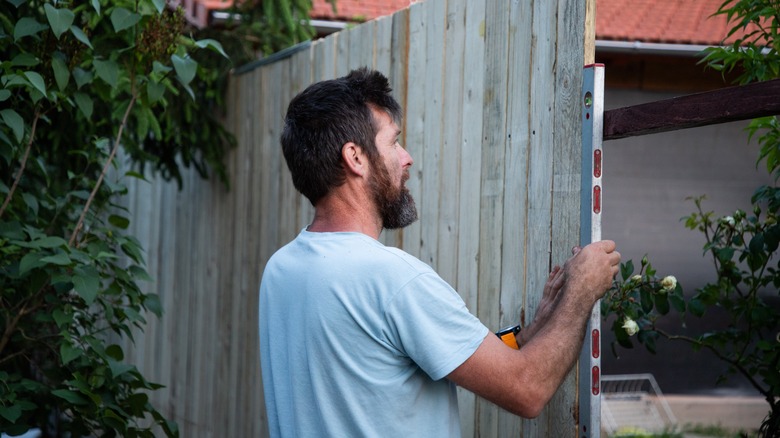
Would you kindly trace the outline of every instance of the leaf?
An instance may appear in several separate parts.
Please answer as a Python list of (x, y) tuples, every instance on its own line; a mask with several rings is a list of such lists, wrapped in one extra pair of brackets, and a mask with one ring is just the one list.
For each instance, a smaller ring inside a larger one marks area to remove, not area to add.
[(132, 365), (116, 361), (112, 359), (109, 359), (108, 362), (112, 375), (115, 378), (120, 376), (136, 368)]
[(20, 406), (15, 404), (8, 406), (0, 406), (0, 415), (11, 423), (15, 423), (17, 419), (21, 416), (22, 410)]
[(110, 215), (108, 219), (109, 223), (110, 223), (116, 227), (122, 229), (127, 229), (129, 225), (130, 221), (126, 218), (121, 216), (115, 215)]
[(76, 392), (65, 389), (59, 389), (51, 391), (52, 394), (65, 400), (73, 404), (78, 405), (85, 405), (89, 402)]
[(163, 309), (158, 295), (154, 294), (147, 294), (144, 300), (144, 306), (149, 310), (159, 317), (163, 315)]
[(15, 7), (18, 8), (18, 7), (26, 2), (26, 0), (6, 0), (10, 3)]
[(101, 11), (101, 6), (99, 0), (92, 0), (91, 3), (93, 7), (93, 8), (97, 13), (99, 16)]
[(0, 116), (5, 124), (10, 127), (17, 141), (17, 142), (21, 142), (23, 138), (24, 134), (24, 122), (21, 116), (17, 112), (12, 109), (5, 109), (0, 111)]
[(73, 69), (73, 76), (79, 89), (84, 85), (91, 83), (93, 79), (93, 74), (78, 67)]
[(221, 44), (217, 41), (213, 39), (204, 39), (202, 40), (195, 41), (195, 45), (200, 48), (208, 48), (220, 54), (224, 57), (229, 59), (229, 57), (224, 50)]
[(640, 292), (640, 299), (642, 311), (645, 313), (649, 313), (653, 308), (653, 299), (652, 295), (650, 291), (643, 288)]
[(63, 248), (69, 245), (62, 237), (54, 236), (47, 236), (40, 239), (33, 240), (30, 244), (31, 244), (31, 248)]
[(89, 306), (93, 303), (97, 296), (100, 285), (100, 276), (96, 269), (90, 266), (84, 266), (75, 270), (75, 274), (72, 278), (74, 289)]
[(11, 96), (11, 92), (8, 90), (3, 89), (1, 90), (0, 91), (0, 102), (2, 102), (6, 100)]
[(164, 93), (166, 89), (165, 85), (154, 81), (147, 82), (147, 96), (150, 103), (155, 103), (161, 100)]
[(672, 308), (674, 308), (677, 312), (682, 313), (685, 311), (685, 303), (684, 299), (681, 294), (674, 293), (669, 295), (669, 302)]
[(158, 74), (163, 74), (163, 75), (173, 70), (172, 68), (165, 65), (157, 61), (153, 61), (153, 73)]
[(56, 57), (52, 57), (52, 67), (56, 83), (60, 91), (62, 91), (67, 87), (70, 77), (70, 72), (65, 62), (60, 59)]
[(184, 58), (174, 54), (170, 57), (179, 80), (185, 85), (188, 85), (194, 78), (197, 71), (197, 62), (188, 57)]
[(23, 37), (35, 35), (40, 32), (49, 28), (47, 26), (41, 23), (32, 18), (28, 17), (23, 17), (18, 20), (14, 28), (14, 40), (17, 41)]
[(93, 101), (85, 94), (77, 91), (74, 95), (74, 99), (78, 108), (84, 115), (87, 119), (91, 118), (93, 111)]
[(154, 5), (156, 9), (159, 14), (162, 14), (165, 8), (166, 2), (165, 0), (151, 0)]
[(117, 63), (111, 60), (102, 61), (100, 60), (93, 60), (97, 76), (103, 80), (107, 83), (112, 87), (116, 88), (118, 81), (119, 71)]
[(59, 329), (68, 325), (72, 322), (73, 318), (73, 314), (65, 313), (61, 308), (57, 308), (52, 312), (52, 316)]
[(21, 53), (13, 58), (11, 62), (11, 66), (32, 67), (40, 64), (40, 60), (32, 54), (28, 53)]
[(47, 2), (44, 6), (45, 12), (49, 23), (56, 38), (59, 39), (61, 35), (69, 29), (73, 22), (75, 17), (74, 13), (68, 9), (60, 9), (56, 8)]
[[(132, 276), (136, 280), (151, 282), (154, 280), (152, 278), (145, 269), (137, 265), (131, 265), (127, 270)], [(149, 294), (146, 296), (153, 295), (154, 294)]]
[(71, 26), (70, 31), (71, 29), (71, 32), (77, 40), (81, 42), (90, 48), (94, 48), (93, 47), (87, 35), (79, 28), (75, 26)]
[(60, 266), (66, 266), (72, 263), (72, 261), (67, 254), (63, 253), (60, 253), (53, 255), (42, 258), (40, 261), (48, 264), (52, 264)]
[(38, 215), (39, 205), (36, 197), (29, 193), (23, 193), (22, 196), (25, 203), (28, 207), (33, 213), (36, 217)]
[(123, 30), (133, 26), (139, 22), (142, 16), (138, 14), (121, 7), (115, 7), (111, 13), (110, 18), (115, 31), (117, 33)]
[(115, 344), (111, 344), (113, 345), (108, 346), (105, 351), (108, 356), (118, 361), (120, 361), (124, 359), (124, 354), (122, 349), (120, 345)]
[(82, 350), (74, 347), (67, 343), (63, 343), (60, 347), (60, 355), (63, 365), (67, 365), (70, 362), (79, 357), (83, 354)]
[(33, 86), (38, 90), (45, 96), (46, 94), (46, 87), (45, 82), (43, 78), (39, 73), (32, 71), (26, 71), (24, 74)]
[(620, 269), (623, 280), (626, 281), (631, 277), (634, 271), (633, 261), (629, 259), (626, 263), (621, 265)]
[(689, 312), (695, 316), (700, 317), (704, 315), (706, 309), (703, 303), (697, 298), (692, 298), (688, 303), (688, 308)]
[(18, 276), (24, 276), (28, 272), (34, 269), (44, 265), (45, 263), (41, 261), (43, 254), (35, 252), (31, 252), (22, 257), (19, 264), (19, 271)]
[(658, 293), (653, 296), (655, 303), (655, 308), (660, 314), (665, 315), (669, 312), (670, 308), (668, 299), (668, 295), (665, 293)]

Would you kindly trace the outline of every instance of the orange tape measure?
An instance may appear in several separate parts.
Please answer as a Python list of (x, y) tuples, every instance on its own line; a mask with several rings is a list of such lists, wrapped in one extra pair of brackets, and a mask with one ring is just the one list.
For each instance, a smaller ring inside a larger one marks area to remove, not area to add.
[(501, 330), (495, 333), (505, 344), (514, 349), (520, 349), (520, 345), (517, 339), (517, 335), (521, 331), (521, 327), (517, 324), (516, 326), (508, 327)]

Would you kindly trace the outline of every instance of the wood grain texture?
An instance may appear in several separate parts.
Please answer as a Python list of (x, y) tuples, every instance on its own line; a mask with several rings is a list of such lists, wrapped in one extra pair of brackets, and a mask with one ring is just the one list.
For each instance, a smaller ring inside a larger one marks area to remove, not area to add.
[[(159, 294), (167, 313), (162, 319), (151, 318), (146, 334), (138, 333), (136, 346), (126, 345), (127, 356), (151, 379), (167, 386), (150, 396), (157, 407), (179, 423), (182, 437), (268, 436), (257, 344), (258, 290), (263, 267), (272, 254), (310, 222), (314, 209), (294, 188), (278, 142), (288, 101), (312, 82), (346, 75), (351, 68), (367, 65), (386, 73), (405, 114), (402, 141), (415, 161), (407, 186), (417, 202), (421, 220), (404, 230), (382, 233), (382, 242), (399, 247), (429, 263), (456, 288), (466, 304), (491, 330), (533, 318), (550, 263), (562, 263), (579, 229), (579, 176), (580, 124), (578, 107), (584, 51), (586, 0), (527, 1), (506, 3), (481, 0), (426, 0), (385, 18), (333, 34), (269, 63), (260, 63), (230, 79), (226, 123), (240, 143), (226, 158), (230, 174), (230, 189), (215, 181), (204, 181), (194, 172), (186, 173), (184, 190), (150, 175), (151, 185), (140, 181), (130, 184), (129, 204), (133, 210), (132, 229), (147, 250), (148, 269), (155, 281), (146, 290)], [(465, 391), (458, 390), (463, 436), (567, 436), (573, 434), (572, 404), (577, 388), (572, 376), (539, 419), (524, 421)]]
[(622, 108), (604, 111), (604, 141), (609, 140), (670, 131), (780, 114), (780, 78), (769, 81), (699, 93)]

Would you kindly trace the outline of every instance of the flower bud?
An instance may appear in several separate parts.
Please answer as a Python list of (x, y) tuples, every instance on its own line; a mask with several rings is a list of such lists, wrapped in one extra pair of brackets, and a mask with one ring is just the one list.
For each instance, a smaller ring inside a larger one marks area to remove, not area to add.
[(638, 274), (631, 276), (630, 281), (633, 282), (638, 283), (642, 281), (642, 276)]
[(668, 292), (672, 291), (676, 288), (677, 282), (676, 278), (673, 276), (669, 275), (664, 278), (661, 282), (662, 289), (664, 292)]
[(726, 216), (722, 218), (721, 217), (720, 221), (722, 224), (727, 225), (731, 227), (734, 227), (735, 225), (735, 221), (734, 217), (730, 216)]
[(639, 331), (639, 327), (637, 323), (633, 320), (630, 318), (626, 317), (622, 326), (622, 328), (624, 328), (626, 332), (629, 336), (633, 336), (635, 334)]

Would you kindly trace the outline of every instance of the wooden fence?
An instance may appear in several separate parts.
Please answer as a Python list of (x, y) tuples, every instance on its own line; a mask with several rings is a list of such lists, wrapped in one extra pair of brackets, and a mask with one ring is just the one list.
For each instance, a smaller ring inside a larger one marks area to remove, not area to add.
[[(202, 181), (192, 171), (179, 192), (174, 184), (131, 182), (129, 206), (133, 214), (132, 231), (146, 248), (149, 271), (155, 279), (148, 289), (160, 295), (167, 313), (160, 321), (151, 316), (145, 334), (139, 334), (127, 354), (148, 378), (167, 386), (152, 396), (154, 404), (176, 421), (184, 437), (246, 437), (267, 435), (259, 360), (257, 296), (263, 265), (273, 252), (291, 239), (311, 220), (313, 209), (295, 192), (277, 141), (288, 101), (313, 81), (343, 76), (352, 68), (368, 65), (387, 73), (405, 112), (403, 139), (415, 161), (408, 186), (416, 200), (421, 220), (404, 230), (383, 234), (382, 239), (415, 255), (431, 265), (459, 291), (471, 311), (492, 329), (533, 318), (550, 265), (563, 262), (579, 236), (580, 164), (580, 94), (586, 32), (586, 0), (428, 0), (388, 17), (360, 25), (291, 51), (287, 57), (242, 69), (231, 81), (228, 123), (240, 144), (228, 157), (231, 181), (229, 190), (217, 182)], [(572, 374), (539, 419), (524, 421), (464, 391), (460, 395), (464, 436), (574, 436), (576, 432), (576, 375)]]

